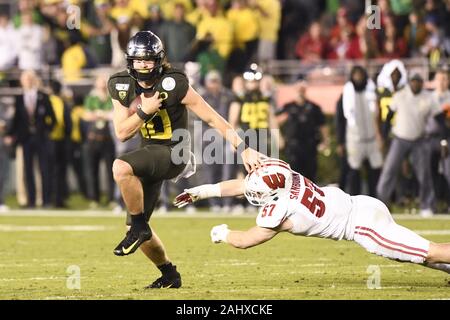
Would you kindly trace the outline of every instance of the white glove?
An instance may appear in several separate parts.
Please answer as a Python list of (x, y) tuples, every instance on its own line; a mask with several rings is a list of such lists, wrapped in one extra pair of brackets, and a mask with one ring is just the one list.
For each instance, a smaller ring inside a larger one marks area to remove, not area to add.
[(220, 225), (213, 227), (210, 233), (211, 239), (213, 243), (227, 242), (227, 237), (230, 231), (228, 228), (227, 224), (223, 224), (221, 225)]
[(221, 193), (220, 186), (219, 184), (207, 184), (188, 189), (184, 189), (184, 192), (175, 197), (174, 205), (179, 208), (183, 207), (190, 203), (203, 199), (214, 197), (220, 197)]

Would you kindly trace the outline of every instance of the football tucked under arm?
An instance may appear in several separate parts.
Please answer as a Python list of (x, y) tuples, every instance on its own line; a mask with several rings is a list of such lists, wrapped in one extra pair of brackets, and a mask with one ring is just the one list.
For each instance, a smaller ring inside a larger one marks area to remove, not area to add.
[(187, 205), (196, 201), (208, 198), (215, 197), (238, 196), (244, 193), (244, 179), (234, 179), (215, 184), (207, 184), (188, 189), (185, 189), (183, 193), (179, 194), (175, 199), (173, 204), (177, 207), (181, 208)]

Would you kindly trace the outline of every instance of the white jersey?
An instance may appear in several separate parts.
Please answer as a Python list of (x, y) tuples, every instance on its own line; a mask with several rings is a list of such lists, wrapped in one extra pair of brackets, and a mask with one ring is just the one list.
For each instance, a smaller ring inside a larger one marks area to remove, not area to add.
[(311, 236), (339, 240), (344, 239), (353, 239), (352, 214), (352, 197), (340, 189), (335, 187), (318, 187), (308, 179), (297, 173), (293, 173), (293, 183), (289, 192), (286, 192), (276, 197), (260, 209), (257, 219), (257, 225), (261, 227), (274, 228), (278, 226), (288, 218), (293, 224), (293, 226), (290, 232), (296, 235)]

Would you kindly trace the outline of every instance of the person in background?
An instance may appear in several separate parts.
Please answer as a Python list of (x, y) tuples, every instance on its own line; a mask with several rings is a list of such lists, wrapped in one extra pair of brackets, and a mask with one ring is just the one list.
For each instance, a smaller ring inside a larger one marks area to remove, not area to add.
[(56, 80), (52, 80), (50, 84), (51, 93), (49, 97), (55, 116), (56, 122), (49, 136), (51, 149), (49, 150), (50, 158), (50, 168), (52, 172), (51, 176), (52, 182), (52, 193), (55, 208), (65, 208), (66, 206), (65, 201), (68, 195), (67, 174), (67, 141), (71, 131), (71, 126), (70, 113), (68, 108), (61, 97), (61, 91), (62, 87), (61, 83)]
[(94, 203), (90, 203), (92, 207), (97, 207), (100, 201), (100, 161), (104, 159), (107, 170), (107, 199), (109, 204), (113, 206), (115, 184), (111, 168), (115, 158), (115, 149), (114, 140), (111, 133), (112, 113), (112, 101), (108, 94), (107, 83), (107, 77), (101, 75), (96, 78), (94, 88), (86, 98), (84, 104), (85, 111), (82, 119), (88, 122), (86, 148), (89, 166), (88, 173), (88, 185), (91, 186), (89, 199)]
[[(261, 81), (263, 77), (262, 71), (256, 64), (252, 64), (248, 70), (244, 72), (242, 76), (244, 80), (244, 90), (240, 96), (237, 95), (235, 101), (231, 104), (229, 114), (229, 121), (232, 127), (240, 129), (244, 136), (244, 140), (249, 141), (250, 146), (263, 154), (268, 155), (272, 152), (275, 145), (269, 142), (274, 141), (280, 141), (279, 135), (278, 124), (275, 118), (275, 112), (274, 107), (271, 103), (271, 97), (264, 95), (261, 89)], [(243, 209), (243, 205), (235, 205), (231, 213), (240, 214)], [(250, 206), (248, 209), (253, 210)]]
[(336, 20), (336, 25), (332, 28), (330, 32), (328, 45), (327, 52), (327, 59), (346, 59), (346, 54), (350, 44), (351, 36), (354, 31), (354, 27), (348, 19), (347, 12), (345, 8), (341, 8), (337, 11)]
[(21, 26), (17, 29), (16, 34), (17, 39), (18, 65), (21, 70), (40, 70), (42, 67), (42, 63), (43, 59), (42, 55), (43, 29), (40, 25), (34, 23), (31, 11), (21, 13)]
[(258, 15), (258, 21), (262, 21), (265, 23), (260, 23), (260, 30), (257, 54), (259, 63), (262, 64), (267, 63), (268, 61), (276, 59), (276, 47), (278, 39), (278, 33), (281, 23), (281, 5), (279, 0), (250, 0), (249, 3), (251, 7), (255, 10)]
[(94, 54), (90, 51), (89, 47), (82, 42), (81, 33), (70, 33), (70, 46), (64, 52), (61, 59), (62, 68), (65, 81), (76, 81), (82, 79), (82, 69), (91, 68), (95, 67), (97, 65), (97, 61)]
[[(224, 119), (228, 119), (230, 106), (234, 99), (234, 94), (222, 84), (222, 77), (218, 71), (213, 70), (208, 73), (205, 78), (205, 86), (204, 90), (201, 94), (205, 101), (215, 108), (215, 109)], [(203, 140), (203, 145), (201, 150), (205, 150), (206, 146), (210, 149), (213, 148), (216, 150), (223, 150), (222, 158), (222, 162), (216, 163), (205, 163), (203, 167), (199, 172), (203, 176), (201, 180), (205, 183), (211, 183), (217, 180), (217, 177), (222, 177), (227, 179), (231, 179), (234, 172), (235, 165), (226, 163), (226, 159), (231, 159), (234, 157), (228, 154), (233, 152), (229, 143), (224, 144), (224, 139), (217, 140), (215, 138), (213, 142)], [(209, 199), (208, 202), (213, 212), (228, 211), (231, 205), (230, 199), (213, 199)], [(202, 123), (203, 128), (202, 132), (207, 129), (208, 129), (206, 125)], [(218, 155), (213, 155), (217, 158)]]
[(203, 19), (204, 17), (208, 16), (207, 3), (208, 0), (195, 0), (195, 8), (186, 15), (186, 20), (194, 26), (196, 27)]
[(440, 107), (430, 93), (423, 89), (423, 77), (417, 72), (412, 72), (409, 80), (409, 84), (395, 94), (391, 103), (387, 121), (391, 120), (395, 112), (396, 120), (392, 128), (393, 138), (381, 174), (377, 187), (378, 198), (384, 202), (389, 203), (393, 192), (396, 185), (397, 177), (404, 159), (409, 155), (411, 155), (413, 167), (419, 182), (420, 212), (422, 217), (431, 217), (435, 208), (435, 194), (432, 183), (430, 157), (430, 148), (425, 137), (425, 127), (429, 117), (435, 117), (439, 119), (443, 113)]
[(112, 58), (112, 54), (111, 33), (114, 28), (114, 26), (109, 16), (109, 13), (111, 6), (108, 0), (95, 0), (93, 6), (92, 10), (89, 11), (87, 17), (87, 23), (83, 24), (85, 34), (87, 35), (88, 46), (90, 50), (95, 56), (99, 64), (111, 64)]
[(364, 59), (362, 58), (370, 59), (375, 58), (379, 55), (379, 51), (377, 42), (373, 32), (367, 28), (367, 20), (365, 16), (362, 16), (356, 25), (355, 30), (355, 34), (352, 38), (349, 44), (346, 54), (346, 59)]
[(425, 24), (426, 29), (428, 33), (427, 37), (424, 44), (420, 49), (422, 56), (427, 56), (432, 67), (438, 66), (438, 64), (445, 55), (444, 48), (444, 41), (443, 34), (438, 23), (438, 19), (432, 15), (426, 17)]
[[(432, 176), (437, 196), (446, 199), (447, 210), (450, 214), (450, 157), (449, 152), (450, 120), (450, 101), (449, 78), (448, 70), (444, 69), (440, 69), (436, 72), (434, 81), (435, 87), (433, 95), (439, 105), (445, 112), (445, 124), (444, 131), (435, 118), (430, 117), (426, 126), (426, 134), (431, 150), (431, 166)], [(439, 177), (441, 175), (445, 178), (441, 182)], [(444, 193), (446, 189), (447, 194)]]
[(233, 48), (233, 29), (232, 24), (224, 17), (219, 0), (207, 0), (205, 4), (205, 9), (206, 11), (201, 21), (197, 26), (196, 40), (201, 41), (206, 41), (211, 42), (212, 49), (215, 49), (222, 59), (227, 60)]
[(403, 32), (403, 38), (406, 42), (408, 47), (409, 56), (414, 57), (421, 56), (420, 49), (424, 44), (426, 40), (427, 36), (427, 29), (425, 28), (425, 24), (422, 23), (420, 14), (417, 12), (411, 12), (409, 15), (409, 24), (405, 28)]
[[(37, 0), (18, 0), (17, 3), (17, 7), (18, 11), (12, 18), (12, 22), (15, 28), (19, 28), (21, 26), (22, 22), (21, 15), (26, 12), (30, 12), (32, 16), (32, 19), (33, 23), (38, 24), (42, 24), (43, 20), (41, 13), (41, 8), (38, 8), (38, 4)], [(57, 0), (52, 1), (57, 3)], [(44, 2), (48, 2), (50, 1), (46, 1)], [(58, 1), (61, 2), (62, 0)], [(40, 1), (43, 2), (45, 1)], [(41, 6), (43, 5), (42, 3)]]
[[(382, 151), (384, 156), (386, 155), (390, 145), (392, 137), (391, 128), (395, 121), (395, 117), (388, 118), (389, 110), (394, 94), (403, 88), (408, 82), (406, 69), (402, 61), (395, 59), (384, 64), (377, 78), (377, 94), (378, 116), (378, 124), (382, 138)], [(402, 207), (411, 207), (414, 200), (417, 188), (417, 182), (412, 173), (412, 170), (408, 160), (406, 158), (402, 164), (398, 183), (395, 189), (395, 202)]]
[(263, 78), (263, 74), (261, 70), (256, 64), (252, 64), (248, 70), (243, 73), (244, 83), (244, 89), (243, 96), (237, 96), (235, 101), (231, 104), (229, 114), (230, 123), (233, 128), (239, 128), (243, 130), (244, 134), (248, 134), (248, 138), (254, 133), (257, 138), (250, 142), (253, 144), (256, 143), (256, 146), (251, 146), (266, 155), (271, 151), (267, 148), (270, 146), (269, 142), (270, 134), (279, 132), (276, 130), (268, 131), (271, 129), (278, 129), (278, 125), (275, 118), (274, 109), (271, 103), (271, 99), (263, 94), (260, 87), (260, 82)]
[(0, 212), (5, 212), (9, 210), (9, 207), (5, 203), (5, 195), (9, 173), (11, 151), (13, 148), (13, 142), (11, 138), (5, 136), (9, 129), (11, 125), (14, 112), (13, 108), (10, 106), (8, 106), (0, 101)]
[(382, 40), (381, 53), (383, 58), (388, 58), (392, 59), (397, 58), (406, 58), (408, 49), (407, 44), (404, 39), (397, 35), (398, 32), (394, 23), (394, 18), (390, 16), (385, 22), (384, 32), (384, 36)]
[(388, 147), (390, 142), (390, 133), (392, 124), (394, 119), (387, 120), (387, 116), (389, 112), (389, 107), (391, 104), (393, 95), (407, 84), (407, 71), (402, 61), (395, 59), (384, 64), (377, 78), (377, 102), (379, 111), (378, 112), (379, 118), (378, 120), (383, 140), (384, 147)]
[(49, 34), (43, 46), (45, 57), (44, 56), (46, 62), (52, 65), (61, 65), (61, 58), (64, 52), (71, 44), (70, 39), (75, 36), (81, 37), (81, 30), (84, 30), (84, 19), (81, 19), (80, 24), (81, 29), (75, 28), (68, 28), (68, 22), (75, 22), (69, 18), (69, 5), (68, 1), (58, 0), (52, 1), (41, 1), (39, 10), (42, 15), (44, 22), (45, 29)]
[(185, 6), (181, 3), (176, 3), (175, 7), (173, 20), (169, 20), (164, 22), (160, 29), (161, 40), (165, 43), (167, 56), (170, 61), (177, 62), (186, 62), (191, 51), (196, 32), (195, 27), (186, 21), (185, 16)]
[(165, 22), (165, 19), (161, 10), (160, 6), (158, 4), (154, 4), (149, 7), (148, 12), (149, 10), (149, 15), (148, 19), (144, 22), (143, 30), (151, 30), (151, 31), (156, 33), (157, 34), (161, 34), (161, 29)]
[(342, 8), (339, 8), (336, 14), (336, 24), (331, 28), (329, 38), (330, 36), (330, 43), (332, 46), (337, 42), (338, 42), (341, 36), (343, 30), (347, 30), (351, 33), (353, 33), (354, 29), (354, 27), (350, 21), (349, 22), (347, 11), (344, 7), (340, 7)]
[(349, 168), (347, 160), (346, 143), (346, 120), (344, 115), (343, 106), (343, 97), (342, 93), (336, 104), (336, 109), (334, 122), (335, 126), (337, 143), (336, 149), (336, 153), (339, 159), (339, 180), (338, 184), (339, 188), (345, 191), (347, 190), (347, 179)]
[(89, 194), (86, 181), (87, 179), (87, 166), (85, 145), (86, 135), (86, 122), (82, 119), (84, 112), (83, 98), (80, 94), (73, 97), (73, 102), (70, 111), (71, 128), (69, 144), (68, 145), (68, 163), (73, 169), (76, 178), (78, 190), (83, 196), (85, 199), (89, 199)]
[(227, 65), (225, 60), (214, 47), (214, 42), (212, 34), (208, 33), (204, 38), (200, 40), (198, 39), (194, 41), (192, 49), (189, 60), (193, 60), (200, 64), (200, 71), (201, 79), (203, 80), (208, 72), (212, 70), (216, 70), (223, 74), (232, 74), (236, 72), (235, 70), (239, 69), (239, 65), (242, 64), (240, 60), (237, 68), (234, 64), (236, 59), (233, 56), (236, 51), (235, 50), (228, 60)]
[(443, 8), (440, 13), (441, 14), (440, 21), (443, 22), (442, 29), (444, 40), (444, 47), (446, 52), (449, 53), (450, 51), (450, 23), (447, 22), (450, 21), (450, 1), (446, 0), (445, 2), (444, 0)]
[(349, 167), (348, 177), (349, 187), (349, 193), (353, 195), (361, 194), (361, 179), (360, 172), (366, 160), (368, 161), (368, 193), (371, 197), (376, 195), (376, 188), (383, 160), (381, 149), (382, 143), (377, 121), (377, 115), (375, 85), (369, 78), (366, 70), (361, 66), (354, 66), (351, 71), (349, 81), (344, 85), (343, 94), (343, 112), (346, 122), (345, 144), (347, 153), (347, 160)]
[(294, 101), (284, 105), (276, 112), (276, 119), (282, 131), (283, 139), (286, 143), (284, 148), (286, 159), (291, 165), (292, 169), (313, 180), (317, 178), (317, 163), (318, 147), (323, 143), (320, 149), (325, 149), (329, 144), (329, 131), (325, 121), (325, 117), (320, 107), (307, 98), (307, 83), (303, 81), (297, 84), (297, 97)]
[(3, 12), (0, 12), (0, 52), (2, 53), (0, 56), (0, 71), (3, 71), (13, 67), (17, 58), (15, 30), (12, 25), (7, 14)]
[(301, 36), (296, 44), (295, 49), (296, 54), (301, 60), (309, 62), (316, 62), (321, 60), (325, 58), (326, 50), (326, 41), (322, 34), (322, 30), (321, 26), (319, 22), (313, 22), (310, 26), (307, 33)]
[(42, 187), (42, 203), (44, 207), (51, 207), (51, 191), (50, 160), (49, 156), (50, 144), (49, 134), (56, 122), (56, 118), (52, 107), (48, 95), (39, 89), (40, 80), (33, 70), (23, 71), (20, 79), (23, 90), (23, 94), (16, 97), (15, 104), (16, 108), (11, 127), (8, 134), (15, 142), (23, 148), (24, 168), (25, 180), (27, 195), (27, 207), (32, 208), (36, 207), (36, 179), (33, 168), (35, 159), (39, 160), (39, 169), (41, 177)]
[(226, 16), (228, 20), (231, 24), (234, 31), (234, 48), (241, 51), (240, 59), (245, 67), (251, 61), (255, 61), (254, 56), (256, 52), (258, 44), (260, 32), (260, 23), (258, 19), (258, 12), (251, 7), (248, 0), (232, 0), (230, 9), (228, 9)]
[(132, 34), (134, 26), (142, 26), (143, 20), (130, 1), (131, 0), (114, 0), (112, 9), (110, 11), (110, 16), (113, 21), (118, 32), (118, 38), (119, 46), (122, 52), (126, 50), (127, 43)]

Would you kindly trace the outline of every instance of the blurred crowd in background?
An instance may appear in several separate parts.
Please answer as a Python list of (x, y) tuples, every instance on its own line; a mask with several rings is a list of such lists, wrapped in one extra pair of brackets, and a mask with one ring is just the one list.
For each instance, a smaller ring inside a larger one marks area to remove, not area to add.
[[(96, 0), (92, 1), (34, 0), (0, 1), (0, 85), (0, 97), (10, 98), (0, 100), (0, 211), (8, 209), (5, 202), (8, 181), (13, 180), (17, 201), (20, 207), (65, 208), (72, 192), (80, 193), (94, 210), (102, 205), (121, 213), (123, 205), (114, 183), (110, 168), (115, 157), (139, 146), (139, 137), (123, 143), (117, 141), (112, 129), (112, 105), (107, 89), (107, 80), (112, 73), (125, 67), (124, 51), (128, 40), (137, 30), (151, 30), (163, 40), (169, 62), (185, 71), (191, 83), (210, 104), (236, 128), (261, 130), (280, 129), (280, 135), (275, 137), (282, 156), (295, 170), (320, 183), (334, 182), (351, 194), (368, 194), (379, 198), (388, 204), (415, 208), (423, 217), (450, 210), (450, 159), (448, 148), (450, 121), (450, 97), (447, 62), (450, 51), (450, 1), (426, 0), (385, 0), (373, 1), (351, 0), (165, 0)], [(385, 59), (380, 68), (372, 72), (363, 64), (350, 68), (334, 113), (326, 115), (308, 92), (309, 84), (304, 74), (290, 80), (295, 92), (293, 101), (276, 106), (275, 94), (280, 81), (265, 71), (266, 64), (279, 60), (295, 60), (303, 64), (327, 63), (360, 60)], [(238, 165), (202, 164), (193, 178), (164, 185), (159, 212), (170, 210), (172, 196), (186, 187), (233, 178), (244, 172)], [(208, 206), (212, 211), (241, 213), (245, 210), (245, 201), (229, 199), (211, 199), (197, 206)], [(433, 73), (407, 69), (401, 60), (416, 57), (425, 58)], [(368, 3), (378, 6), (379, 28), (369, 28), (365, 7)], [(321, 178), (320, 169), (328, 166), (340, 174), (335, 181)], [(91, 70), (88, 89), (78, 90), (76, 85), (84, 82), (87, 70)], [(201, 149), (211, 144), (191, 131)], [(73, 173), (74, 185), (69, 184), (68, 171)], [(197, 119), (190, 118), (191, 129)], [(192, 205), (187, 211), (196, 211)]]
[[(262, 63), (276, 59), (299, 59), (303, 61), (316, 62), (322, 59), (341, 59), (427, 57), (435, 64), (447, 57), (450, 50), (450, 0), (381, 0), (375, 1), (353, 0), (233, 0), (95, 0), (91, 1), (73, 0), (7, 0), (0, 10), (0, 30), (2, 55), (0, 59), (0, 70), (5, 70), (14, 66), (24, 69), (40, 70), (44, 65), (62, 65), (65, 81), (80, 78), (80, 70), (105, 65), (124, 66), (123, 53), (129, 37), (138, 30), (148, 29), (159, 35), (165, 44), (169, 61), (178, 62), (196, 61), (200, 63), (202, 80), (208, 70), (215, 69), (223, 73), (229, 86), (233, 73), (241, 73), (250, 62)], [(364, 14), (365, 4), (377, 5), (377, 20), (369, 21), (374, 29), (367, 29), (368, 19)]]

